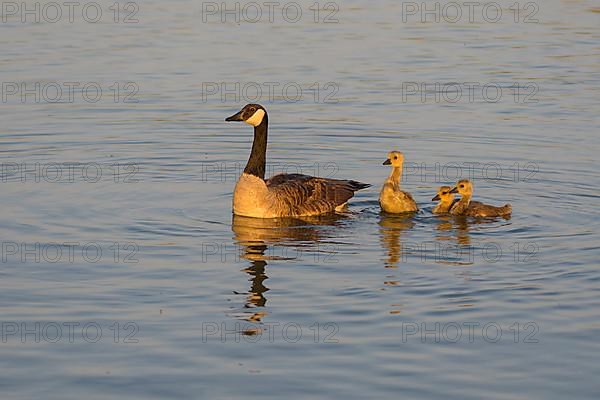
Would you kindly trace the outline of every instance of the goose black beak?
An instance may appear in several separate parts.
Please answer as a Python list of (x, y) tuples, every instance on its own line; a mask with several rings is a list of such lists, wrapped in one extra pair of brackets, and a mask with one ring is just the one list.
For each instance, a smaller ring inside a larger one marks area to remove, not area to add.
[(226, 118), (225, 121), (243, 121), (242, 115), (242, 111), (239, 111), (239, 112), (231, 116)]
[(432, 201), (437, 201), (441, 199), (438, 193), (433, 199), (432, 197)]
[(449, 192), (454, 194), (458, 193), (458, 189), (459, 188), (455, 187)]
[(391, 161), (390, 159), (386, 159), (383, 163), (382, 165), (391, 165)]

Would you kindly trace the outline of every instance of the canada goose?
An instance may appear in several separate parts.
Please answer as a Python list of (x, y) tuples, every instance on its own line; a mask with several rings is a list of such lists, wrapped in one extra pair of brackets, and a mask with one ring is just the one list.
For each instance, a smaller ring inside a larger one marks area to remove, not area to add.
[(254, 126), (254, 138), (251, 153), (245, 168), (236, 185), (233, 196), (233, 213), (237, 215), (260, 218), (272, 218), (296, 216), (314, 216), (341, 210), (356, 191), (369, 187), (371, 185), (351, 180), (341, 180), (315, 177), (299, 174), (282, 174), (276, 175), (267, 180), (264, 179), (266, 163), (268, 116), (265, 108), (258, 104), (248, 104), (237, 113), (225, 119), (227, 121), (242, 121)]
[(379, 202), (383, 211), (389, 213), (394, 213), (413, 212), (418, 211), (417, 205), (411, 194), (400, 189), (400, 182), (402, 174), (404, 157), (402, 152), (397, 151), (388, 152), (388, 157), (383, 163), (383, 165), (391, 165), (392, 169), (391, 173), (384, 183), (380, 193)]
[(466, 179), (458, 181), (456, 187), (452, 189), (450, 193), (458, 193), (461, 195), (461, 199), (451, 207), (450, 213), (454, 215), (462, 215), (478, 217), (484, 217), (507, 216), (511, 214), (512, 210), (512, 206), (509, 204), (499, 207), (484, 204), (480, 202), (471, 201), (473, 190), (473, 185), (470, 180)]
[(458, 200), (455, 200), (455, 197), (453, 193), (451, 193), (452, 188), (449, 186), (441, 186), (438, 191), (436, 195), (431, 201), (439, 201), (439, 203), (433, 208), (432, 212), (435, 214), (439, 214), (448, 213), (452, 207)]

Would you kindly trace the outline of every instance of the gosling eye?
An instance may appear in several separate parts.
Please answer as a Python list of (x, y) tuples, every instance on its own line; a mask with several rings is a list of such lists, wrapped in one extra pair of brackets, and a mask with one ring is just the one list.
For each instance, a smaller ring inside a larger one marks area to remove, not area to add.
[(461, 188), (464, 188), (464, 185), (460, 185)]
[(394, 155), (394, 159), (397, 159), (399, 157), (395, 156)]

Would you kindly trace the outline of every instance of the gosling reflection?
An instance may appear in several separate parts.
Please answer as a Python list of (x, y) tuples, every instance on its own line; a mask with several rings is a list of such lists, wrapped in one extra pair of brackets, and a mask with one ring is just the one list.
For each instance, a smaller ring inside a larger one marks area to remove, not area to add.
[[(435, 238), (439, 244), (436, 247), (436, 258), (438, 263), (453, 265), (472, 265), (478, 258), (483, 261), (487, 260), (486, 246), (490, 243), (482, 243), (472, 242), (470, 231), (478, 229), (477, 226), (500, 220), (500, 218), (472, 218), (465, 216), (440, 215), (435, 217), (437, 225)], [(502, 218), (505, 221), (511, 218)]]
[(249, 275), (250, 287), (249, 291), (245, 293), (233, 292), (237, 294), (246, 294), (244, 309), (253, 309), (252, 313), (245, 310), (239, 318), (252, 322), (260, 322), (267, 313), (264, 309), (267, 303), (266, 293), (270, 289), (264, 284), (268, 277), (266, 271), (267, 261), (280, 260), (293, 260), (301, 257), (303, 249), (309, 251), (319, 251), (318, 244), (328, 237), (328, 233), (333, 227), (338, 226), (345, 217), (337, 214), (332, 215), (296, 218), (262, 219), (233, 215), (232, 228), (234, 235), (234, 239), (241, 249), (240, 257), (250, 261), (250, 265), (242, 270)]
[(439, 241), (443, 241), (456, 242), (458, 245), (467, 246), (471, 245), (471, 240), (469, 231), (470, 227), (467, 218), (463, 216), (453, 216), (449, 214), (445, 214), (436, 216), (436, 239)]
[(449, 214), (444, 214), (436, 216), (436, 231), (435, 238), (437, 241), (435, 247), (435, 258), (437, 263), (452, 265), (470, 265), (473, 263), (472, 256), (473, 256), (468, 221), (466, 217), (458, 216), (453, 216)]
[(470, 228), (468, 221), (468, 219), (462, 216), (455, 216), (454, 218), (456, 237), (457, 244), (464, 246), (471, 246), (471, 237), (469, 232)]
[[(387, 253), (387, 257), (385, 261), (385, 268), (397, 268), (399, 264), (402, 260), (404, 255), (401, 239), (402, 233), (415, 225), (412, 219), (414, 215), (408, 214), (400, 214), (394, 215), (388, 214), (382, 215), (379, 222), (380, 228), (380, 236), (381, 242)], [(394, 284), (393, 281), (389, 281), (389, 284)]]

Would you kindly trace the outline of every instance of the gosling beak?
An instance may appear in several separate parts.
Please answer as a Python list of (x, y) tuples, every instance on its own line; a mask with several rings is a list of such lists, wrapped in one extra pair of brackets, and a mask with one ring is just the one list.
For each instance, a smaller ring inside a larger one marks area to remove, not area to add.
[(382, 165), (391, 165), (391, 161), (389, 158), (385, 160)]
[(242, 111), (239, 111), (239, 112), (225, 119), (225, 121), (243, 121), (242, 115)]
[(458, 189), (459, 188), (455, 187), (450, 191), (450, 193), (454, 193), (454, 194), (458, 193)]
[(433, 199), (432, 197), (432, 201), (437, 201), (441, 199), (438, 193)]

